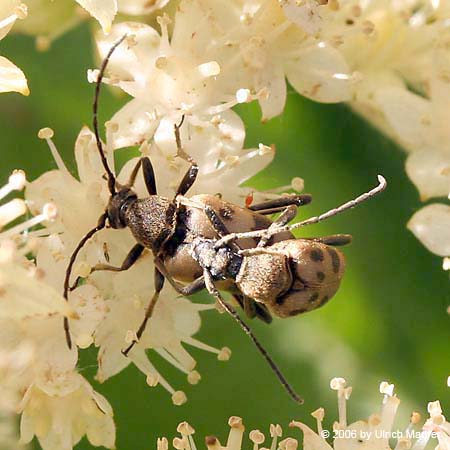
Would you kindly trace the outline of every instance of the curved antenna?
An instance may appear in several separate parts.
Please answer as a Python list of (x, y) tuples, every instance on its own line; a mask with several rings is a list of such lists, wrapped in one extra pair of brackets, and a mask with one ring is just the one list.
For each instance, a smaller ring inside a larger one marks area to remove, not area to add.
[(242, 320), (234, 308), (225, 301), (215, 286), (212, 278), (208, 270), (204, 270), (205, 285), (209, 293), (215, 297), (218, 302), (231, 317), (237, 322), (240, 327), (249, 337), (260, 353), (264, 358), (282, 385), (289, 395), (296, 403), (303, 404), (304, 400), (296, 393), (294, 389), (289, 383), (271, 357), (253, 333), (249, 326)]
[[(90, 230), (79, 242), (76, 248), (72, 253), (66, 270), (64, 282), (64, 290), (63, 295), (66, 301), (68, 301), (68, 297), (70, 276), (72, 271), (73, 266), (76, 260), (78, 254), (81, 250), (87, 241), (99, 231), (105, 227), (107, 218), (107, 213), (103, 213), (100, 217), (96, 227)], [(70, 350), (72, 347), (72, 341), (70, 333), (69, 324), (67, 317), (64, 317), (64, 328), (66, 339), (67, 344)]]
[(101, 159), (103, 165), (106, 171), (108, 179), (108, 187), (111, 194), (115, 194), (115, 186), (116, 182), (115, 177), (108, 164), (100, 137), (98, 126), (98, 106), (102, 80), (109, 61), (112, 54), (115, 50), (126, 38), (128, 34), (124, 34), (110, 49), (103, 61), (97, 78), (93, 103), (93, 127), (97, 146)]
[(268, 238), (279, 233), (286, 232), (308, 225), (318, 223), (343, 212), (348, 209), (351, 209), (380, 193), (385, 190), (387, 183), (386, 179), (382, 175), (378, 175), (378, 185), (369, 191), (364, 193), (353, 199), (339, 206), (324, 213), (294, 224), (282, 226), (271, 229), (260, 230), (238, 233), (231, 233), (217, 241), (215, 248), (219, 248), (237, 239), (261, 237)]

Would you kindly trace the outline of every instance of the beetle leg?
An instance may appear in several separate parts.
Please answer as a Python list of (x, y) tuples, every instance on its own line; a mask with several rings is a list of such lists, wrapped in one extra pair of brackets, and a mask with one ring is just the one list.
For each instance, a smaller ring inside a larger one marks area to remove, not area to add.
[(305, 238), (301, 238), (303, 239), (310, 240), (328, 245), (335, 246), (344, 246), (350, 244), (352, 241), (352, 236), (348, 234), (337, 234), (335, 235), (326, 236), (322, 237)]
[(139, 328), (136, 333), (136, 337), (130, 344), (126, 349), (122, 350), (123, 355), (127, 356), (136, 343), (138, 343), (141, 338), (144, 331), (145, 331), (148, 320), (150, 319), (153, 313), (156, 304), (159, 298), (160, 293), (164, 285), (164, 277), (156, 267), (155, 270), (155, 292), (150, 301), (146, 309), (144, 318)]
[(190, 164), (190, 166), (187, 172), (181, 181), (177, 189), (175, 196), (180, 195), (185, 195), (195, 181), (199, 170), (198, 165), (194, 159), (183, 150), (181, 143), (180, 132), (180, 128), (184, 120), (184, 117), (179, 125), (174, 125), (174, 129), (177, 147), (177, 156), (181, 158)]
[(312, 196), (309, 194), (303, 194), (299, 195), (295, 194), (290, 194), (278, 198), (255, 204), (248, 207), (249, 210), (260, 212), (258, 213), (266, 215), (270, 214), (283, 211), (286, 207), (291, 205), (302, 206), (309, 204), (312, 200)]
[(132, 171), (129, 178), (128, 182), (126, 186), (130, 187), (130, 188), (134, 185), (136, 178), (138, 172), (142, 164), (142, 158), (139, 158), (139, 159)]
[(149, 158), (147, 157), (143, 157), (145, 158), (141, 158), (143, 171), (144, 180), (147, 190), (150, 195), (156, 195), (157, 193), (156, 181), (153, 167), (151, 162)]
[(292, 399), (298, 403), (303, 403), (303, 399), (298, 395), (290, 385), (268, 353), (253, 333), (249, 326), (242, 320), (234, 308), (224, 300), (217, 288), (215, 287), (211, 273), (206, 269), (204, 269), (204, 276), (206, 288), (211, 295), (213, 295), (219, 304), (238, 324), (241, 328), (249, 337), (258, 350), (264, 358)]
[[(227, 227), (219, 216), (213, 208), (206, 204), (204, 207), (205, 216), (206, 215), (217, 234), (221, 238), (230, 234), (230, 232)], [(236, 242), (230, 242), (229, 244), (232, 249), (236, 251), (240, 251), (241, 249)]]
[(176, 291), (178, 294), (185, 296), (189, 296), (194, 294), (204, 289), (205, 288), (205, 284), (203, 276), (199, 277), (192, 282), (186, 285), (184, 285), (174, 280), (165, 267), (163, 262), (159, 258), (155, 258), (154, 262), (159, 271), (160, 271)]
[(272, 322), (272, 317), (269, 312), (265, 305), (261, 304), (250, 298), (239, 294), (233, 294), (233, 296), (242, 308), (244, 312), (249, 319), (252, 319), (256, 317), (261, 320), (268, 324)]
[(98, 271), (105, 271), (103, 270), (110, 271), (119, 272), (128, 270), (140, 257), (145, 248), (145, 247), (140, 244), (135, 244), (132, 248), (127, 255), (124, 260), (120, 267), (107, 264), (97, 264), (91, 269), (91, 273)]
[[(297, 214), (297, 205), (290, 205), (284, 209), (283, 213), (267, 228), (268, 233), (269, 233), (276, 229), (285, 225), (291, 221)], [(257, 247), (261, 248), (266, 246), (271, 236), (270, 234), (266, 234), (268, 235), (263, 235), (258, 243)]]

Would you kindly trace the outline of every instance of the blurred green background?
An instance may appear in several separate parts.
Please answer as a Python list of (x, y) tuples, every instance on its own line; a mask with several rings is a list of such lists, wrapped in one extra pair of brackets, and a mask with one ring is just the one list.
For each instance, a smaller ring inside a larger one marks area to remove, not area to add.
[[(386, 380), (396, 384), (396, 391), (402, 400), (398, 428), (403, 429), (413, 408), (425, 414), (427, 401), (439, 399), (449, 416), (450, 402), (446, 381), (450, 371), (450, 321), (446, 309), (450, 302), (449, 275), (441, 270), (441, 259), (429, 253), (405, 227), (409, 218), (421, 205), (416, 191), (404, 172), (404, 153), (343, 105), (319, 105), (306, 100), (291, 92), (284, 115), (265, 124), (259, 123), (259, 111), (257, 105), (246, 105), (239, 110), (247, 124), (247, 146), (275, 143), (278, 151), (274, 163), (251, 183), (257, 188), (270, 188), (289, 183), (293, 176), (305, 178), (306, 190), (314, 195), (314, 203), (301, 211), (302, 216), (319, 213), (346, 201), (373, 186), (379, 172), (389, 180), (387, 192), (358, 208), (304, 231), (308, 235), (352, 233), (355, 241), (345, 251), (348, 263), (346, 275), (339, 293), (326, 307), (300, 317), (276, 321), (270, 326), (253, 322), (253, 328), (291, 382), (305, 398), (305, 406), (297, 406), (288, 397), (249, 341), (231, 320), (212, 311), (204, 313), (200, 339), (218, 347), (227, 345), (234, 351), (229, 363), (218, 362), (214, 356), (192, 349), (203, 379), (198, 386), (188, 386), (185, 377), (155, 355), (151, 356), (170, 381), (188, 394), (189, 402), (180, 408), (172, 406), (169, 395), (161, 388), (148, 388), (142, 375), (132, 366), (103, 385), (93, 384), (113, 404), (118, 431), (117, 448), (121, 450), (156, 449), (156, 436), (174, 437), (179, 421), (188, 420), (196, 430), (197, 442), (201, 444), (205, 435), (215, 434), (224, 442), (228, 431), (227, 420), (232, 414), (243, 417), (247, 430), (258, 428), (265, 432), (272, 421), (286, 427), (291, 418), (314, 424), (309, 413), (321, 405), (326, 408), (325, 426), (329, 428), (337, 416), (336, 395), (329, 388), (329, 378), (343, 375), (354, 388), (349, 408), (350, 420), (364, 418), (379, 408), (381, 397), (378, 393), (379, 381)], [(40, 127), (51, 126), (55, 131), (55, 141), (69, 166), (73, 168), (73, 144), (82, 125), (91, 122), (92, 86), (86, 82), (86, 70), (94, 66), (90, 34), (87, 26), (76, 29), (54, 43), (47, 53), (36, 53), (32, 38), (10, 35), (1, 42), (0, 52), (14, 61), (28, 76), (31, 93), (28, 98), (15, 94), (2, 94), (0, 98), (1, 178), (3, 184), (12, 168), (24, 168), (30, 180), (55, 166), (45, 143), (35, 137)], [(101, 118), (107, 119), (126, 101), (105, 92), (101, 106)], [(91, 380), (94, 373), (95, 352), (82, 357), (80, 369)], [(78, 449), (91, 449), (84, 439)], [(209, 301), (205, 295), (194, 300)]]

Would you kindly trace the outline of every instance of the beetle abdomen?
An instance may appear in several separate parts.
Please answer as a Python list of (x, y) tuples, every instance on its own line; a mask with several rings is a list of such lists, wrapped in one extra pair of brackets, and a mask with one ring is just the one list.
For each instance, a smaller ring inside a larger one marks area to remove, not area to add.
[(334, 247), (308, 240), (297, 239), (280, 242), (270, 246), (271, 251), (278, 251), (288, 257), (293, 281), (288, 291), (272, 300), (268, 306), (271, 312), (280, 317), (294, 316), (321, 307), (332, 298), (338, 289), (345, 270), (345, 262), (344, 255)]
[(292, 284), (292, 276), (288, 259), (283, 255), (260, 254), (244, 258), (241, 265), (240, 270), (236, 278), (236, 284), (241, 292), (246, 296), (258, 302), (269, 304), (276, 298), (286, 292)]

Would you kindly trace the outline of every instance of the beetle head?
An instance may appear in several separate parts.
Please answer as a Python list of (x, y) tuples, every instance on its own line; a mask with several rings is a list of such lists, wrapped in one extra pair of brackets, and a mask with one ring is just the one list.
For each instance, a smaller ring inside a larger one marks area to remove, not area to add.
[(125, 218), (125, 210), (129, 203), (137, 199), (137, 195), (133, 190), (128, 187), (121, 187), (119, 191), (111, 195), (108, 203), (107, 210), (108, 220), (112, 228), (116, 229), (125, 228), (127, 225)]

